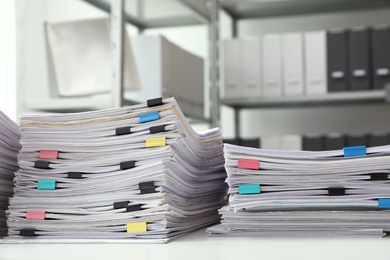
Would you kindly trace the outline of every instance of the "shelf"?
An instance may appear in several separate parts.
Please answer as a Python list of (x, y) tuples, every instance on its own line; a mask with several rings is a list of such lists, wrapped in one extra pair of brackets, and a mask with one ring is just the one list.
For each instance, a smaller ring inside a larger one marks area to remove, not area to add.
[(309, 14), (340, 11), (359, 10), (374, 8), (390, 7), (390, 0), (277, 0), (279, 1), (271, 0), (220, 0), (220, 3), (223, 9), (235, 19), (240, 19), (257, 18), (278, 16), (295, 15)]
[[(110, 94), (98, 94), (98, 95), (79, 97), (63, 97), (40, 99), (29, 100), (25, 101), (25, 107), (30, 110), (33, 110), (49, 112), (81, 112), (95, 110), (112, 108), (112, 99)], [(186, 103), (182, 101), (182, 105), (180, 101), (181, 100), (177, 100), (183, 112), (191, 123), (195, 124), (200, 123), (209, 123), (212, 121), (210, 119), (203, 117), (196, 113), (192, 113), (197, 109), (196, 105)], [(129, 106), (139, 104), (139, 102), (133, 101), (129, 98), (129, 93), (124, 93), (125, 98), (123, 101), (123, 106)]]
[(381, 103), (385, 103), (387, 100), (387, 92), (383, 90), (374, 90), (370, 91), (342, 92), (329, 93), (325, 95), (296, 96), (280, 97), (273, 97), (245, 98), (225, 99), (220, 101), (221, 104), (236, 108), (244, 108), (289, 107), (315, 106), (338, 105), (364, 104)]
[[(36, 110), (56, 112), (78, 112), (91, 110), (112, 108), (112, 99), (110, 94), (97, 94), (99, 95), (76, 97), (61, 97), (41, 99), (27, 99), (25, 102), (25, 107), (30, 110)], [(124, 100), (124, 105), (131, 106), (138, 103), (128, 100)]]
[[(124, 3), (125, 21), (135, 26), (141, 30), (155, 28), (182, 26), (197, 25), (208, 23), (211, 21), (210, 12), (207, 6), (207, 1), (203, 0), (166, 0), (162, 1), (150, 0), (126, 0)], [(100, 9), (109, 13), (111, 2), (110, 0), (83, 0), (86, 2)]]

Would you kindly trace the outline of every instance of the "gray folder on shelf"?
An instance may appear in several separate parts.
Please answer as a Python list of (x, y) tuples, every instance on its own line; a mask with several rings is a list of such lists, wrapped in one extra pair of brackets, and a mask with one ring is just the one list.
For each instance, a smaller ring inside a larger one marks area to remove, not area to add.
[(370, 89), (371, 78), (370, 67), (370, 52), (369, 54), (370, 46), (370, 31), (366, 28), (352, 28), (349, 33), (349, 51), (350, 73), (350, 82), (351, 90), (366, 90)]
[(352, 135), (348, 135), (346, 139), (347, 139), (346, 146), (366, 146), (368, 143), (368, 136), (364, 134), (350, 134)]
[(303, 150), (308, 151), (320, 151), (324, 150), (324, 137), (323, 137), (319, 135), (307, 135), (302, 137), (302, 146)]
[(342, 149), (345, 145), (345, 137), (341, 134), (330, 134), (325, 137), (325, 150), (333, 150)]
[(328, 92), (342, 91), (346, 91), (348, 88), (348, 81), (347, 72), (348, 68), (347, 41), (347, 35), (346, 31), (337, 30), (339, 31), (331, 31), (327, 32), (327, 61), (328, 83)]
[(388, 145), (390, 144), (390, 137), (388, 133), (373, 133), (369, 135), (368, 140), (368, 146), (371, 147), (377, 146)]
[(373, 67), (372, 65), (373, 85), (373, 89), (383, 89), (386, 83), (390, 83), (390, 29), (388, 26), (384, 27), (377, 27), (372, 30), (372, 36), (371, 40), (372, 46), (371, 51), (372, 55), (372, 59)]

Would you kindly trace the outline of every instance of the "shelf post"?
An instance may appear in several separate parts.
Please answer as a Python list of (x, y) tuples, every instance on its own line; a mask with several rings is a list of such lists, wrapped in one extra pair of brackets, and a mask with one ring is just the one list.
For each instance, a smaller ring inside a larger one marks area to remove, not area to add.
[(237, 139), (241, 137), (241, 133), (240, 128), (241, 122), (240, 113), (241, 109), (237, 107), (234, 107), (234, 115), (235, 131), (235, 138)]
[(15, 14), (16, 18), (15, 23), (16, 35), (16, 109), (16, 115), (17, 117), (22, 114), (26, 110), (25, 103), (25, 92), (27, 88), (25, 79), (26, 77), (26, 62), (27, 52), (26, 54), (27, 46), (27, 27), (26, 29), (27, 21), (27, 12), (28, 4), (27, 0), (18, 0), (14, 2), (15, 6)]
[(123, 0), (111, 0), (111, 39), (112, 61), (112, 103), (113, 107), (121, 107), (123, 104), (123, 69), (124, 59), (123, 61), (124, 53), (124, 14), (123, 10), (124, 8), (124, 4)]
[(210, 99), (211, 103), (210, 106), (210, 110), (211, 126), (214, 127), (218, 126), (220, 122), (219, 90), (219, 76), (218, 74), (219, 68), (218, 64), (219, 60), (219, 5), (218, 0), (209, 0), (209, 6), (211, 13), (211, 20), (209, 26), (209, 44), (210, 66)]

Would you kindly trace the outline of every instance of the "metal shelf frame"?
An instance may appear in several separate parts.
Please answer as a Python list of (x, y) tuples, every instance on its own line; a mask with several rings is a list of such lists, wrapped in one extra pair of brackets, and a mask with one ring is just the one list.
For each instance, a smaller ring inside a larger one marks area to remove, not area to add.
[[(124, 0), (111, 0), (111, 6), (105, 2), (100, 0), (83, 0), (103, 10), (111, 13), (111, 25), (112, 36), (111, 41), (113, 60), (113, 67), (112, 74), (113, 78), (112, 105), (118, 107), (125, 105), (132, 105), (134, 103), (124, 98), (123, 87), (123, 46), (125, 22), (127, 22), (137, 27), (140, 33), (145, 29), (156, 28), (160, 28), (170, 26), (181, 26), (197, 24), (207, 24), (209, 28), (209, 45), (210, 73), (210, 97), (211, 101), (210, 110), (210, 119), (204, 119), (201, 121), (210, 123), (212, 127), (219, 125), (219, 117), (218, 80), (218, 60), (219, 26), (218, 13), (219, 11), (218, 0), (207, 0), (207, 10), (202, 9), (188, 0), (175, 0), (179, 3), (183, 5), (194, 13), (196, 18), (196, 22), (180, 21), (173, 19), (159, 20), (149, 23), (125, 13), (124, 8)], [(136, 2), (142, 7), (142, 0)]]
[(305, 107), (317, 107), (321, 106), (323, 107), (335, 105), (343, 106), (354, 105), (386, 104), (390, 104), (390, 83), (386, 85), (385, 90), (383, 90), (339, 92), (329, 93), (325, 95), (298, 96), (289, 96), (270, 98), (272, 97), (263, 97), (243, 100), (241, 99), (230, 99), (220, 100), (220, 104), (234, 108), (234, 116), (235, 134), (236, 138), (241, 138), (241, 116), (240, 114), (243, 109), (259, 109), (282, 108)]
[[(110, 45), (112, 54), (112, 88), (110, 93), (76, 97), (61, 97), (56, 95), (33, 100), (25, 99), (18, 103), (18, 114), (26, 109), (59, 112), (68, 112), (81, 111), (93, 109), (102, 109), (112, 107), (120, 107), (126, 105), (134, 105), (136, 102), (129, 100), (129, 93), (124, 93), (123, 82), (123, 68), (124, 40), (125, 24), (129, 23), (136, 27), (141, 34), (144, 29), (179, 26), (198, 25), (202, 24), (208, 26), (209, 35), (208, 44), (208, 52), (210, 77), (208, 81), (210, 92), (210, 107), (205, 109), (210, 109), (210, 118), (194, 118), (195, 120), (204, 122), (216, 127), (219, 123), (218, 75), (218, 58), (219, 28), (218, 13), (219, 9), (218, 0), (170, 0), (165, 3), (167, 3), (178, 8), (174, 13), (178, 15), (173, 17), (156, 15), (156, 20), (153, 15), (145, 19), (143, 16), (146, 0), (133, 0), (130, 6), (134, 6), (137, 10), (131, 10), (131, 13), (140, 14), (139, 18), (127, 12), (125, 6), (126, 0), (80, 0), (98, 8), (108, 13), (111, 20), (111, 41)], [(27, 0), (17, 0), (17, 18), (19, 26), (17, 31), (18, 69), (17, 75), (18, 87), (18, 93), (23, 93), (27, 85), (24, 79), (25, 70), (23, 65), (25, 58), (25, 41), (23, 41), (27, 32), (25, 26), (27, 6)], [(158, 0), (159, 7), (164, 4), (162, 0)], [(147, 7), (150, 7), (155, 2), (149, 1)]]

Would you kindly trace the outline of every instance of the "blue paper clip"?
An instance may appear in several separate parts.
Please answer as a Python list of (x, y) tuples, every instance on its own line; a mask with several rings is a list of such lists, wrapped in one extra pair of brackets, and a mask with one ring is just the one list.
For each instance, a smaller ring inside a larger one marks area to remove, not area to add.
[(139, 116), (140, 120), (140, 123), (144, 123), (157, 120), (160, 119), (159, 114), (159, 112), (157, 111), (155, 112), (148, 113), (146, 114), (142, 114)]
[(344, 157), (346, 157), (362, 156), (366, 155), (366, 147), (364, 146), (354, 146), (352, 147), (343, 147)]
[(385, 209), (390, 209), (390, 198), (378, 198), (378, 208)]

